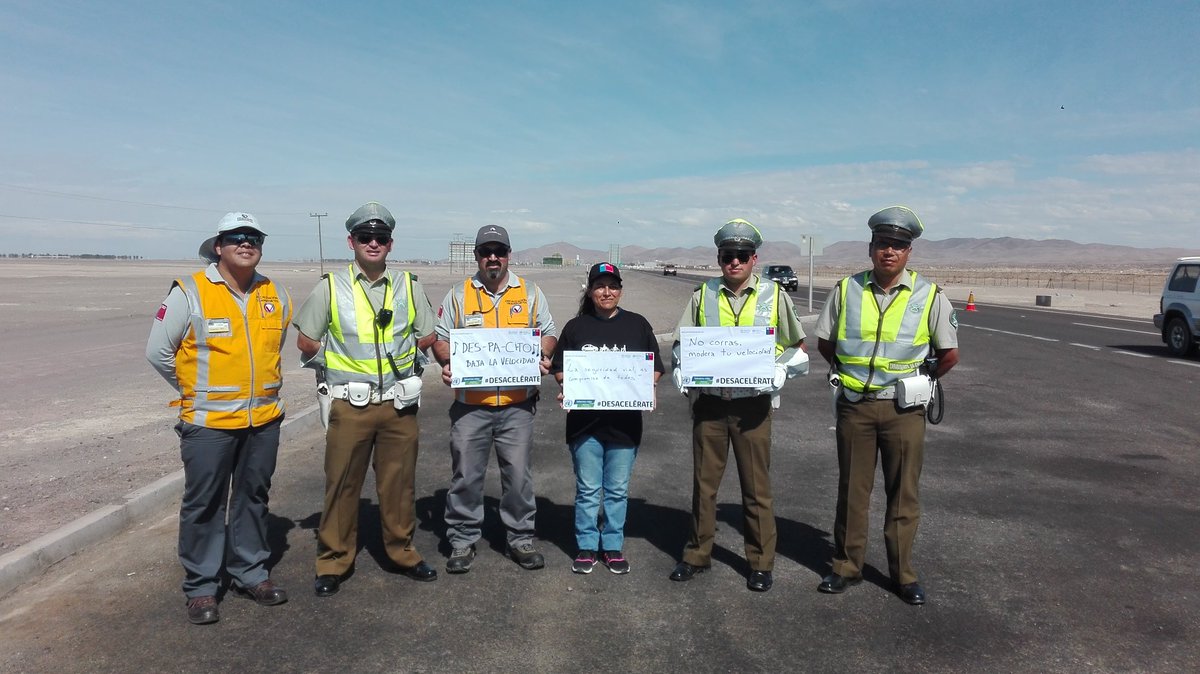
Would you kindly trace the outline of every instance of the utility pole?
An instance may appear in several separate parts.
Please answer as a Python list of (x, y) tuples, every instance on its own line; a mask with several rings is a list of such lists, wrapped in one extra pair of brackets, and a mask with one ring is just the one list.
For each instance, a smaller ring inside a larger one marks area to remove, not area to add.
[(321, 225), (321, 217), (328, 217), (328, 213), (310, 213), (310, 217), (314, 217), (317, 219), (318, 227), (318, 238), (320, 262), (320, 267), (321, 275), (324, 275), (323, 263), (324, 259), (323, 252), (323, 245)]
[(811, 314), (813, 310), (813, 293), (814, 271), (814, 251), (815, 237), (811, 235), (802, 235), (802, 241), (807, 241), (808, 245), (809, 270), (808, 271), (808, 310)]

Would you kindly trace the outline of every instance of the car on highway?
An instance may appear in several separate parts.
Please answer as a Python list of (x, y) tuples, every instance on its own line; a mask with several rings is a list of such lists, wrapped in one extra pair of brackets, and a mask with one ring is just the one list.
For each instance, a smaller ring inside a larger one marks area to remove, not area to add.
[(1200, 340), (1200, 263), (1200, 257), (1184, 257), (1177, 260), (1164, 285), (1160, 301), (1160, 312), (1153, 317), (1154, 326), (1161, 331), (1162, 339), (1172, 354), (1178, 357), (1185, 356), (1196, 350)]
[(791, 267), (787, 265), (768, 265), (765, 269), (764, 273), (765, 277), (783, 286), (785, 290), (794, 291), (798, 290), (798, 279), (795, 273)]
[(665, 264), (661, 273), (665, 276), (677, 276), (677, 271), (675, 265), (671, 264)]

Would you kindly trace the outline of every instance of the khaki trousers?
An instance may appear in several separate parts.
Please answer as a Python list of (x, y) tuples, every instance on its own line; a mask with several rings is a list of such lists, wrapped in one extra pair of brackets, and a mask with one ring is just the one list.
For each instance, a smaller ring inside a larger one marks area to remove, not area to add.
[(869, 510), (877, 457), (881, 460), (886, 499), (884, 534), (890, 576), (897, 584), (907, 584), (919, 580), (911, 564), (912, 550), (920, 519), (919, 480), (922, 467), (925, 430), (924, 408), (899, 410), (893, 400), (851, 402), (840, 398), (837, 407), (837, 425), (836, 430), (839, 471), (838, 495), (834, 528), (834, 554), (831, 571), (842, 576), (857, 577), (862, 574), (867, 543)]
[(716, 523), (716, 495), (725, 470), (730, 444), (734, 450), (742, 496), (743, 532), (746, 558), (752, 570), (772, 571), (775, 555), (777, 536), (769, 474), (771, 439), (771, 411), (769, 395), (728, 400), (709, 395), (700, 395), (693, 406), (693, 515), (691, 535), (683, 553), (683, 561), (696, 566), (709, 566), (711, 559)]
[(353, 567), (357, 546), (359, 500), (369, 461), (374, 468), (383, 540), (387, 556), (399, 566), (411, 567), (423, 560), (412, 544), (416, 525), (414, 491), (415, 470), (418, 452), (417, 406), (397, 410), (390, 401), (358, 408), (343, 400), (333, 400), (326, 438), (324, 507), (317, 533), (318, 542), (316, 575), (342, 575)]

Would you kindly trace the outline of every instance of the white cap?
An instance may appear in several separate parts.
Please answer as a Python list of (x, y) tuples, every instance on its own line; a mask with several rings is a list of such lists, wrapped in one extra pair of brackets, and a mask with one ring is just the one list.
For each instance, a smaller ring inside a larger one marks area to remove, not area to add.
[(242, 212), (231, 212), (224, 215), (219, 222), (216, 235), (205, 240), (200, 246), (199, 253), (202, 258), (213, 263), (218, 262), (219, 258), (214, 251), (214, 247), (217, 240), (223, 233), (244, 229), (251, 230), (264, 236), (268, 235), (262, 229), (255, 218), (250, 214)]

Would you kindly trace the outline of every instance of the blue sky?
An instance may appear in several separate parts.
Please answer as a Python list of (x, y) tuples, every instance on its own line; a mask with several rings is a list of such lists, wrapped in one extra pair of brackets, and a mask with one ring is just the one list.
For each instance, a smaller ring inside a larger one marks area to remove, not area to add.
[(155, 258), (189, 258), (226, 210), (251, 211), (269, 232), (266, 255), (277, 260), (317, 257), (316, 212), (322, 212), (325, 255), (346, 255), (344, 219), (365, 200), (384, 202), (399, 220), (394, 257), (444, 258), (452, 236), (492, 223), (508, 226), (517, 249), (565, 240), (582, 247), (706, 245), (722, 221), (747, 217), (771, 240), (867, 240), (866, 218), (877, 209), (902, 202), (919, 212), (929, 239), (1007, 236), (1149, 246), (1200, 248), (1200, 4), (1194, 2), (876, 2), (868, 0), (704, 2), (93, 2), (3, 0), (0, 14), (0, 252), (130, 253)]

